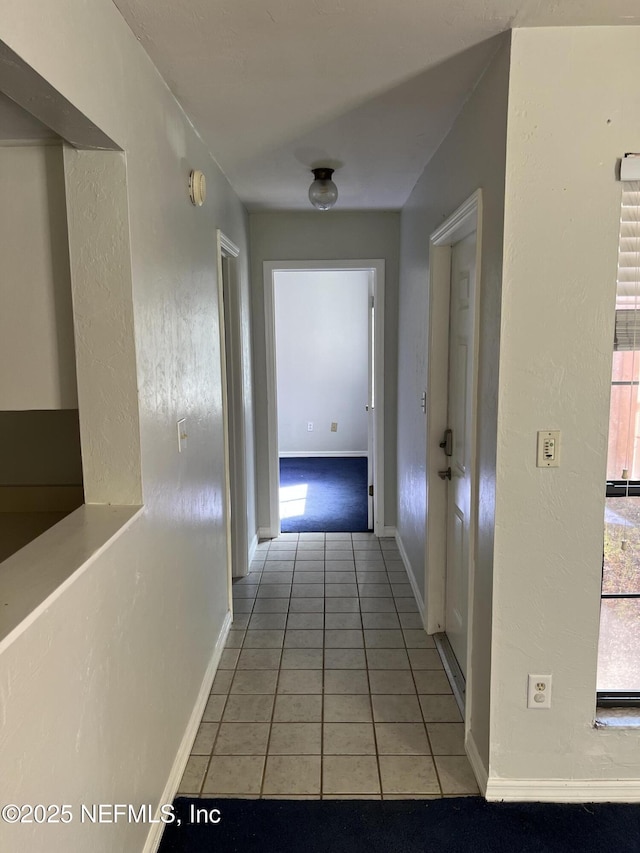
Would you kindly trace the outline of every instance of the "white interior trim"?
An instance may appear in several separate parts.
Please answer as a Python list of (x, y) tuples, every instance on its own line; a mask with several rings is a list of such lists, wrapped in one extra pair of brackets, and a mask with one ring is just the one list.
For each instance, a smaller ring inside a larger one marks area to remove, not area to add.
[(375, 305), (374, 322), (374, 360), (376, 367), (376, 374), (374, 378), (375, 405), (374, 414), (374, 438), (373, 442), (374, 452), (374, 524), (373, 531), (376, 536), (380, 537), (385, 526), (385, 491), (384, 422), (385, 400), (384, 392), (385, 354), (385, 260), (376, 260), (371, 263), (373, 296)]
[[(175, 758), (166, 784), (153, 819), (160, 821), (161, 805), (172, 803), (178, 790), (204, 711), (225, 645), (232, 622), (232, 615), (229, 611), (226, 615), (205, 674), (191, 715)], [(142, 853), (155, 853), (159, 847), (165, 824), (161, 822), (151, 824)]]
[(279, 497), (280, 485), (278, 447), (277, 383), (274, 284), (274, 272), (281, 267), (268, 262), (263, 262), (265, 313), (266, 384), (267, 408), (268, 483), (269, 504), (268, 527), (260, 529), (260, 538), (273, 538), (278, 536), (281, 530), (280, 523)]
[[(247, 520), (246, 459), (242, 347), (239, 337), (240, 319), (235, 265), (228, 268), (227, 299), (224, 293), (224, 280), (223, 259), (236, 259), (241, 251), (223, 231), (216, 229), (218, 290), (221, 336), (221, 363), (224, 419), (225, 465), (225, 480), (227, 516), (227, 550), (229, 585), (229, 604), (231, 608), (231, 582), (233, 577), (247, 575), (249, 566), (249, 550)], [(227, 380), (228, 370), (231, 377), (231, 386)], [(230, 356), (230, 364), (227, 364), (227, 348)], [(230, 420), (234, 427), (231, 431)]]
[(230, 238), (219, 229), (217, 229), (217, 243), (219, 251), (226, 257), (238, 258), (240, 254), (240, 249)]
[(445, 631), (446, 549), (447, 486), (437, 473), (443, 462), (438, 446), (448, 425), (448, 371), (442, 369), (449, 359), (449, 314), (451, 247), (475, 231), (476, 235), (476, 281), (475, 296), (471, 455), (471, 513), (469, 539), (468, 594), (465, 729), (465, 739), (470, 738), (473, 669), (471, 649), (473, 630), (475, 553), (478, 505), (477, 438), (477, 380), (479, 333), (479, 314), (481, 279), (482, 219), (482, 192), (479, 188), (430, 236), (429, 271), (429, 306), (427, 408), (427, 513), (425, 557), (426, 627), (429, 634)]
[(257, 551), (258, 539), (258, 532), (252, 538), (249, 547), (249, 553), (248, 557), (249, 563), (250, 565), (253, 560)]
[(268, 532), (267, 537), (272, 538), (280, 534), (279, 495), (279, 471), (276, 348), (274, 297), (274, 273), (280, 270), (320, 271), (327, 270), (337, 271), (368, 270), (372, 272), (375, 304), (375, 362), (377, 369), (374, 379), (376, 403), (374, 414), (374, 534), (380, 536), (384, 526), (384, 329), (385, 285), (385, 261), (381, 259), (359, 259), (353, 260), (263, 261), (265, 320), (265, 331), (267, 403), (267, 430), (269, 497), (269, 527), (260, 529)]
[(640, 780), (587, 780), (565, 779), (506, 780), (490, 776), (486, 787), (485, 794), (487, 801), (528, 802), (556, 802), (560, 803), (581, 802), (619, 802), (640, 803)]
[(217, 275), (218, 323), (221, 375), (222, 404), (223, 410), (224, 486), (225, 541), (226, 545), (227, 580), (227, 600), (229, 611), (232, 607), (233, 547), (231, 525), (231, 472), (230, 449), (229, 408), (229, 399), (227, 377), (226, 352), (226, 326), (223, 273), (223, 262), (224, 252), (222, 244), (222, 233), (218, 228), (217, 233)]

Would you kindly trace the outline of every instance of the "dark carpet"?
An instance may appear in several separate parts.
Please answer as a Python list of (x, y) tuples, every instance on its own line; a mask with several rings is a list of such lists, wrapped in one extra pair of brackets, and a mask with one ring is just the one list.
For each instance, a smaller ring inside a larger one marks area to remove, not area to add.
[(367, 532), (368, 498), (367, 457), (296, 457), (280, 459), (281, 513), (281, 532)]
[[(176, 823), (166, 826), (159, 853), (287, 853), (466, 853), (601, 853), (608, 850), (617, 853), (638, 853), (640, 849), (640, 805), (612, 804), (590, 804), (488, 803), (482, 798), (468, 797), (425, 801), (282, 801), (178, 798), (175, 802)], [(221, 817), (217, 825), (195, 824), (192, 809), (218, 809)]]

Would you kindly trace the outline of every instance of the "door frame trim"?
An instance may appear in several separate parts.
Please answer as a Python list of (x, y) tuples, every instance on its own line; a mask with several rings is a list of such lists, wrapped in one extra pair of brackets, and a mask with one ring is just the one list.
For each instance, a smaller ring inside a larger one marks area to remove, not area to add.
[[(240, 250), (221, 229), (216, 229), (217, 278), (222, 396), (223, 415), (225, 539), (226, 539), (229, 608), (232, 612), (232, 581), (235, 567), (243, 574), (248, 573), (248, 542), (246, 518), (244, 524), (232, 525), (232, 515), (240, 510), (246, 514), (246, 471), (243, 393), (238, 394), (236, 388), (229, 389), (227, 379), (227, 349), (226, 340), (228, 327), (232, 330), (236, 323), (237, 303), (230, 297), (226, 302), (224, 295), (223, 259), (236, 260), (240, 254)], [(229, 343), (231, 363), (229, 367), (234, 380), (243, 376), (242, 353), (235, 336), (231, 332)], [(234, 453), (232, 458), (229, 420), (231, 416), (238, 430), (234, 430)], [(229, 292), (237, 285), (236, 270), (230, 266)], [(236, 507), (232, 505), (232, 483), (234, 496)], [(233, 412), (229, 409), (233, 403)]]
[(374, 535), (383, 536), (384, 524), (384, 372), (385, 368), (384, 351), (385, 263), (384, 259), (350, 259), (344, 260), (263, 261), (265, 329), (267, 415), (268, 476), (269, 514), (267, 531), (269, 537), (274, 538), (280, 534), (279, 496), (279, 480), (276, 345), (274, 287), (275, 283), (274, 274), (279, 271), (370, 271), (373, 275), (373, 288), (376, 307), (374, 328), (376, 373), (374, 380), (376, 403), (374, 414)]
[(471, 450), (471, 508), (469, 540), (466, 688), (466, 718), (470, 719), (472, 660), (471, 654), (473, 627), (475, 554), (478, 510), (477, 429), (477, 405), (482, 229), (482, 192), (479, 188), (430, 235), (428, 310), (428, 368), (426, 402), (427, 471), (426, 475), (427, 506), (425, 559), (426, 631), (431, 634), (445, 631), (446, 549), (447, 486), (437, 475), (444, 458), (437, 448), (448, 425), (448, 370), (441, 369), (449, 360), (449, 307), (451, 280), (451, 246), (476, 231), (476, 275), (473, 329), (472, 408)]

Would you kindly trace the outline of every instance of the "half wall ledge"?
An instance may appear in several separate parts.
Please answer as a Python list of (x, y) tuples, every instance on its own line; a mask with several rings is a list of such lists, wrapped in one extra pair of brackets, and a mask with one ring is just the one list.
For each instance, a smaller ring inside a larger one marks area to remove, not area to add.
[(0, 654), (21, 634), (72, 584), (91, 566), (93, 562), (143, 514), (143, 506), (90, 505), (83, 505), (0, 564)]

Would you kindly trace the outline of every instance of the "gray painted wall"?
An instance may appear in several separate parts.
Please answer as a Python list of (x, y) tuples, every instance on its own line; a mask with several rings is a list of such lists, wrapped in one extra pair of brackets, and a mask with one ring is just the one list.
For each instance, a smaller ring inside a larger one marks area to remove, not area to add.
[(267, 527), (269, 499), (267, 486), (268, 460), (266, 435), (267, 413), (265, 359), (263, 261), (385, 258), (385, 306), (385, 526), (396, 526), (396, 393), (397, 371), (397, 311), (400, 214), (396, 213), (343, 213), (334, 210), (327, 213), (262, 213), (250, 215), (251, 261), (255, 390), (257, 504), (259, 527)]
[(0, 262), (0, 410), (77, 409), (76, 374), (62, 149), (60, 145), (44, 146), (0, 146), (0, 233), (3, 237)]
[[(480, 288), (480, 327), (478, 385), (478, 470), (480, 497), (476, 551), (476, 609), (473, 614), (473, 666), (476, 673), (472, 730), (483, 759), (488, 762), (489, 696), (494, 515), (497, 402), (504, 203), (504, 181), (509, 64), (509, 43), (505, 41), (436, 154), (425, 169), (402, 213), (398, 374), (398, 531), (419, 589), (424, 597), (425, 523), (427, 510), (425, 485), (426, 453), (443, 453), (438, 447), (426, 448), (426, 422), (419, 403), (427, 381), (427, 318), (429, 266), (429, 237), (443, 221), (479, 187), (483, 190), (484, 207)], [(447, 372), (447, 363), (438, 367)]]
[[(0, 146), (0, 232), (2, 239), (0, 268), (0, 485), (82, 485), (82, 477), (77, 402), (76, 371), (62, 146), (58, 144)], [(11, 101), (0, 96), (0, 106), (7, 120), (0, 133), (7, 135), (28, 134), (38, 123)]]
[[(510, 781), (567, 796), (575, 785), (582, 797), (639, 797), (639, 728), (604, 730), (594, 725), (603, 538), (607, 444), (621, 196), (615, 168), (624, 152), (639, 150), (640, 116), (637, 81), (640, 75), (640, 27), (519, 29), (513, 33), (507, 149), (499, 411), (496, 485), (490, 784), (498, 797), (511, 792)], [(540, 714), (527, 710), (524, 696), (527, 673), (553, 674), (552, 708)], [(547, 429), (561, 429), (560, 468), (536, 468), (536, 432)], [(633, 630), (629, 639), (630, 654), (635, 642)]]
[[(0, 653), (3, 729), (0, 801), (65, 802), (78, 809), (81, 802), (160, 802), (216, 646), (227, 610), (222, 403), (217, 299), (216, 228), (221, 228), (240, 248), (239, 275), (248, 296), (247, 213), (114, 4), (105, 0), (59, 0), (54, 11), (46, 0), (10, 0), (4, 7), (2, 38), (20, 58), (69, 101), (70, 110), (87, 116), (125, 151), (126, 161), (140, 439), (144, 511), (138, 520), (93, 557), (88, 567)], [(142, 850), (150, 826), (122, 823), (87, 827), (76, 821), (61, 829), (56, 844), (71, 850)], [(46, 827), (17, 828), (1, 824), (0, 847), (42, 853), (51, 849), (51, 836)], [(188, 198), (188, 175), (193, 167), (205, 171), (209, 191), (206, 206), (196, 209)], [(177, 454), (176, 420), (186, 416), (189, 427), (188, 453)], [(101, 273), (109, 252), (101, 250), (99, 259), (81, 251), (77, 264), (90, 271), (95, 260)], [(83, 342), (90, 345), (89, 328)]]

